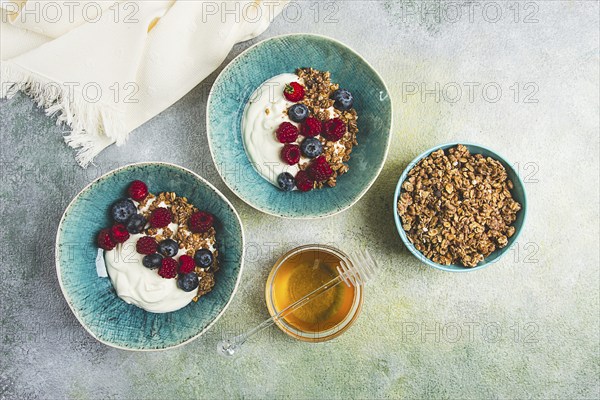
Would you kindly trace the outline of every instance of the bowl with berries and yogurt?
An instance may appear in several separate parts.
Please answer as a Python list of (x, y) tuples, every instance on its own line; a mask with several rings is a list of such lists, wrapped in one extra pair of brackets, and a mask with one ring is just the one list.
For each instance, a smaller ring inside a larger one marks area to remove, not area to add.
[(76, 196), (63, 215), (57, 235), (56, 254), (57, 271), (61, 288), (69, 305), (82, 325), (99, 341), (115, 347), (134, 350), (160, 350), (183, 344), (201, 335), (222, 315), (237, 289), (243, 261), (243, 237), (241, 221), (234, 208), (221, 193), (195, 173), (175, 165), (163, 163), (142, 163), (127, 166), (108, 173), (92, 183)]
[(329, 216), (349, 208), (360, 199), (378, 176), (387, 155), (392, 121), (392, 105), (387, 88), (377, 73), (363, 58), (341, 43), (323, 36), (302, 34), (275, 37), (261, 42), (242, 53), (225, 68), (214, 83), (208, 100), (207, 127), (210, 149), (220, 175), (232, 191), (250, 205), (266, 213), (287, 218), (315, 218)]
[(262, 83), (251, 96), (246, 105), (242, 118), (241, 130), (245, 149), (250, 161), (259, 174), (282, 191), (298, 190), (303, 192), (336, 186), (337, 178), (347, 172), (353, 146), (358, 143), (357, 113), (353, 107), (354, 99), (352, 93), (346, 89), (341, 88), (330, 80), (330, 73), (316, 70), (312, 68), (298, 68), (294, 74), (288, 73), (280, 74)]
[(146, 183), (140, 180), (133, 180), (128, 187), (126, 197), (116, 200), (110, 209), (111, 225), (100, 230), (97, 237), (97, 244), (100, 250), (97, 265), (99, 271), (105, 269), (119, 297), (127, 303), (135, 305), (149, 312), (160, 313), (177, 311), (211, 291), (215, 284), (215, 274), (219, 269), (218, 255), (215, 226), (217, 222), (211, 213), (197, 208), (184, 197), (179, 196), (174, 192), (151, 193)]

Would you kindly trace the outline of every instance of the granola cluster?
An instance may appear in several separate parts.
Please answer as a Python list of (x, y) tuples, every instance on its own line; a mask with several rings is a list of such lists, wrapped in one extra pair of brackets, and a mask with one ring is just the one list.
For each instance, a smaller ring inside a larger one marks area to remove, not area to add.
[(441, 149), (422, 159), (409, 173), (403, 185), (397, 209), (408, 238), (421, 253), (434, 262), (444, 265), (460, 263), (466, 267), (474, 267), (498, 248), (506, 247), (510, 237), (515, 233), (514, 222), (521, 205), (513, 199), (510, 191), (514, 185), (508, 178), (505, 168), (497, 160), (477, 154), (471, 154), (465, 146), (459, 145), (445, 152)]
[[(358, 144), (356, 137), (358, 133), (357, 122), (357, 111), (353, 108), (346, 111), (335, 110), (339, 113), (339, 117), (346, 125), (349, 131), (337, 142), (328, 141), (321, 136), (319, 139), (323, 146), (323, 154), (334, 172), (332, 176), (325, 182), (315, 182), (315, 188), (321, 188), (326, 184), (330, 187), (335, 187), (338, 176), (348, 172), (349, 168), (345, 163), (349, 161), (353, 146)], [(312, 115), (323, 122), (330, 118), (328, 109), (333, 107), (334, 101), (330, 98), (332, 93), (339, 88), (339, 85), (331, 82), (330, 75), (327, 71), (323, 72), (310, 68), (300, 68), (295, 73), (304, 81), (305, 93), (305, 98), (300, 102), (307, 106)], [(300, 169), (304, 170), (308, 167), (308, 163), (300, 164)]]
[(196, 251), (203, 248), (208, 249), (213, 249), (214, 259), (214, 263), (207, 269), (196, 266), (195, 271), (199, 278), (199, 283), (197, 295), (193, 300), (196, 301), (203, 295), (211, 291), (215, 284), (214, 273), (218, 271), (219, 267), (218, 262), (218, 251), (216, 247), (216, 232), (213, 226), (207, 232), (199, 233), (192, 232), (187, 225), (190, 216), (199, 210), (193, 204), (189, 203), (187, 198), (183, 197), (179, 197), (173, 192), (162, 192), (156, 196), (150, 193), (146, 198), (139, 203), (139, 207), (143, 216), (148, 219), (154, 210), (159, 207), (165, 207), (170, 210), (173, 218), (173, 223), (178, 224), (177, 232), (173, 232), (169, 227), (159, 228), (150, 228), (146, 229), (146, 234), (155, 238), (157, 242), (170, 238), (174, 240), (179, 244), (179, 248), (184, 249), (187, 255), (193, 257)]

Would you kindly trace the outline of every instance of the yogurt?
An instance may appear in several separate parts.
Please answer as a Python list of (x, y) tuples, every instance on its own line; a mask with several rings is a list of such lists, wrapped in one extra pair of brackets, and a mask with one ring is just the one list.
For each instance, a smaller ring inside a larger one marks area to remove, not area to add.
[[(107, 271), (118, 296), (126, 302), (137, 306), (147, 311), (155, 313), (164, 313), (178, 310), (190, 303), (197, 294), (196, 290), (186, 292), (178, 287), (176, 278), (170, 279), (162, 278), (155, 270), (144, 267), (142, 261), (143, 255), (136, 252), (136, 242), (143, 234), (131, 235), (129, 239), (112, 250), (105, 252), (105, 262)], [(180, 249), (179, 254), (173, 258), (178, 259), (184, 251)]]
[(244, 110), (242, 121), (242, 136), (245, 149), (250, 160), (259, 174), (278, 188), (277, 177), (285, 171), (295, 176), (299, 169), (298, 165), (291, 166), (281, 160), (280, 154), (283, 144), (278, 141), (275, 133), (280, 124), (284, 122), (289, 122), (298, 127), (298, 123), (291, 121), (287, 115), (287, 109), (294, 103), (287, 100), (283, 94), (284, 86), (292, 82), (304, 83), (296, 74), (286, 73), (274, 77), (264, 82), (252, 95)]

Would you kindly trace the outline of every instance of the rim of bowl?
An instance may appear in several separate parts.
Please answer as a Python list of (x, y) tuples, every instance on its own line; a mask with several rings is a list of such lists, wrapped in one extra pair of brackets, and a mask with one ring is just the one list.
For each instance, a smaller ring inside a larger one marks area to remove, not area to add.
[[(163, 351), (182, 346), (196, 339), (206, 332), (217, 322), (227, 309), (235, 296), (239, 287), (244, 265), (245, 253), (245, 239), (243, 225), (240, 217), (237, 211), (231, 203), (220, 191), (204, 178), (187, 168), (172, 163), (164, 162), (138, 162), (125, 165), (112, 170), (95, 179), (76, 194), (65, 209), (58, 225), (55, 242), (55, 263), (58, 280), (61, 291), (69, 307), (80, 324), (90, 335), (100, 342), (108, 346), (122, 350), (146, 352), (157, 351)], [(205, 184), (222, 198), (231, 209), (236, 217), (240, 226), (242, 242), (242, 251), (240, 259), (240, 269), (232, 293), (223, 308), (215, 318), (203, 329), (199, 333), (180, 343), (162, 348), (153, 349), (131, 348), (120, 346), (102, 339), (101, 339), (84, 324), (78, 313), (73, 306), (72, 301), (63, 284), (61, 274), (61, 268), (59, 258), (59, 246), (64, 219), (74, 203), (84, 191), (88, 190), (93, 184), (114, 174), (124, 169), (137, 166), (144, 166), (146, 165), (161, 165), (171, 167), (182, 170), (191, 174)]]
[[(527, 213), (527, 198), (525, 186), (520, 176), (514, 169), (507, 159), (496, 151), (486, 146), (480, 144), (469, 142), (450, 142), (437, 145), (423, 152), (412, 160), (403, 171), (397, 183), (394, 194), (392, 208), (395, 224), (398, 232), (406, 248), (418, 259), (429, 266), (443, 271), (460, 273), (465, 272), (469, 272), (482, 269), (498, 262), (517, 241), (522, 231), (526, 221)], [(440, 149), (445, 149), (459, 145), (459, 144), (481, 148), (493, 154), (496, 160), (502, 163), (503, 166), (513, 171), (518, 180), (518, 184), (523, 188), (523, 197), (522, 206), (523, 220), (520, 228), (516, 231), (511, 244), (501, 249), (502, 253), (495, 260), (486, 262), (484, 258), (483, 264), (471, 268), (465, 267), (458, 269), (436, 263), (426, 257), (419, 251), (414, 246), (408, 239), (404, 230), (397, 211), (397, 205), (401, 190), (401, 186), (410, 171), (423, 158)]]
[(272, 212), (250, 202), (240, 195), (228, 182), (218, 170), (221, 179), (234, 194), (245, 203), (253, 208), (266, 214), (281, 218), (288, 219), (309, 220), (329, 217), (340, 213), (350, 208), (358, 202), (362, 198), (375, 182), (379, 176), (386, 162), (388, 155), (391, 142), (394, 117), (394, 113), (392, 97), (391, 93), (384, 79), (374, 67), (362, 56), (352, 48), (338, 40), (325, 35), (306, 33), (293, 33), (273, 36), (260, 41), (251, 46), (239, 54), (227, 64), (217, 77), (212, 86), (207, 99), (206, 124), (206, 129), (210, 153), (214, 164), (216, 165), (215, 156), (211, 139), (212, 135), (209, 121), (210, 117), (210, 105), (215, 86), (222, 80), (223, 75), (234, 63), (239, 61), (239, 58), (251, 51), (256, 47), (272, 40), (296, 36), (305, 36), (323, 39), (330, 41), (343, 47), (361, 59), (374, 73), (381, 82), (390, 100), (390, 124), (385, 148), (384, 157), (373, 178), (359, 193), (355, 199), (347, 205), (338, 210), (315, 216), (292, 216), (282, 215)]
[[(301, 335), (288, 328), (283, 322), (277, 319), (275, 323), (280, 330), (287, 335), (295, 339), (306, 342), (315, 343), (326, 342), (339, 336), (349, 330), (361, 314), (364, 301), (364, 291), (361, 286), (356, 286), (354, 292), (354, 297), (358, 295), (356, 307), (353, 307), (339, 324), (325, 331), (334, 331), (326, 336), (320, 337), (311, 337), (309, 332), (304, 332), (306, 336)], [(307, 244), (293, 248), (285, 253), (277, 259), (269, 273), (265, 286), (265, 300), (269, 314), (272, 316), (277, 312), (272, 294), (273, 287), (275, 276), (284, 261), (304, 250), (314, 249), (326, 251), (337, 257), (352, 262), (350, 257), (342, 251), (329, 245), (317, 244)], [(297, 332), (301, 332), (301, 330), (285, 323)]]

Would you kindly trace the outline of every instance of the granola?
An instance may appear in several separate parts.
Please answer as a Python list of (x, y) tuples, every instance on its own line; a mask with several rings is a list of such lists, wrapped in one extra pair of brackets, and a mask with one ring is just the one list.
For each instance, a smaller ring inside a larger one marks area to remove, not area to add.
[[(338, 117), (347, 125), (347, 132), (339, 141), (335, 142), (326, 140), (323, 136), (319, 136), (319, 140), (323, 146), (323, 154), (333, 171), (333, 175), (325, 182), (315, 182), (315, 188), (322, 188), (326, 184), (330, 187), (334, 187), (337, 181), (337, 177), (349, 171), (349, 167), (346, 163), (350, 160), (350, 155), (354, 146), (358, 144), (357, 139), (358, 130), (357, 123), (357, 114), (355, 108), (343, 111), (337, 109)], [(331, 82), (329, 71), (319, 71), (312, 68), (299, 68), (295, 73), (304, 81), (305, 91), (305, 98), (300, 102), (307, 106), (312, 115), (313, 115), (322, 122), (327, 121), (330, 117), (329, 110), (334, 106), (334, 101), (331, 97), (332, 93), (339, 89), (339, 85)], [(308, 166), (309, 162), (304, 162), (299, 165), (301, 170), (306, 170)]]
[(492, 158), (478, 154), (472, 155), (464, 145), (459, 145), (445, 152), (441, 149), (420, 160), (418, 164), (412, 168), (403, 184), (397, 210), (409, 240), (424, 256), (437, 263), (444, 265), (459, 263), (466, 267), (474, 267), (498, 248), (502, 248), (506, 246), (510, 237), (515, 233), (514, 223), (521, 205), (514, 200), (510, 191), (513, 187), (502, 164)]
[(211, 266), (207, 268), (203, 268), (196, 266), (195, 271), (199, 278), (199, 283), (197, 295), (193, 300), (196, 301), (203, 295), (209, 292), (213, 288), (215, 283), (214, 274), (219, 269), (218, 258), (218, 251), (216, 247), (216, 232), (214, 227), (210, 227), (206, 232), (193, 232), (188, 226), (188, 222), (191, 216), (199, 211), (193, 204), (189, 203), (187, 197), (179, 197), (173, 192), (163, 192), (155, 196), (150, 194), (139, 204), (142, 210), (142, 215), (148, 219), (154, 210), (160, 207), (166, 207), (171, 211), (172, 217), (172, 222), (178, 225), (175, 232), (168, 227), (160, 228), (146, 228), (146, 234), (154, 237), (159, 242), (166, 239), (174, 239), (178, 244), (179, 248), (184, 250), (186, 255), (193, 257), (197, 250), (204, 249), (210, 249), (214, 256), (214, 261)]

